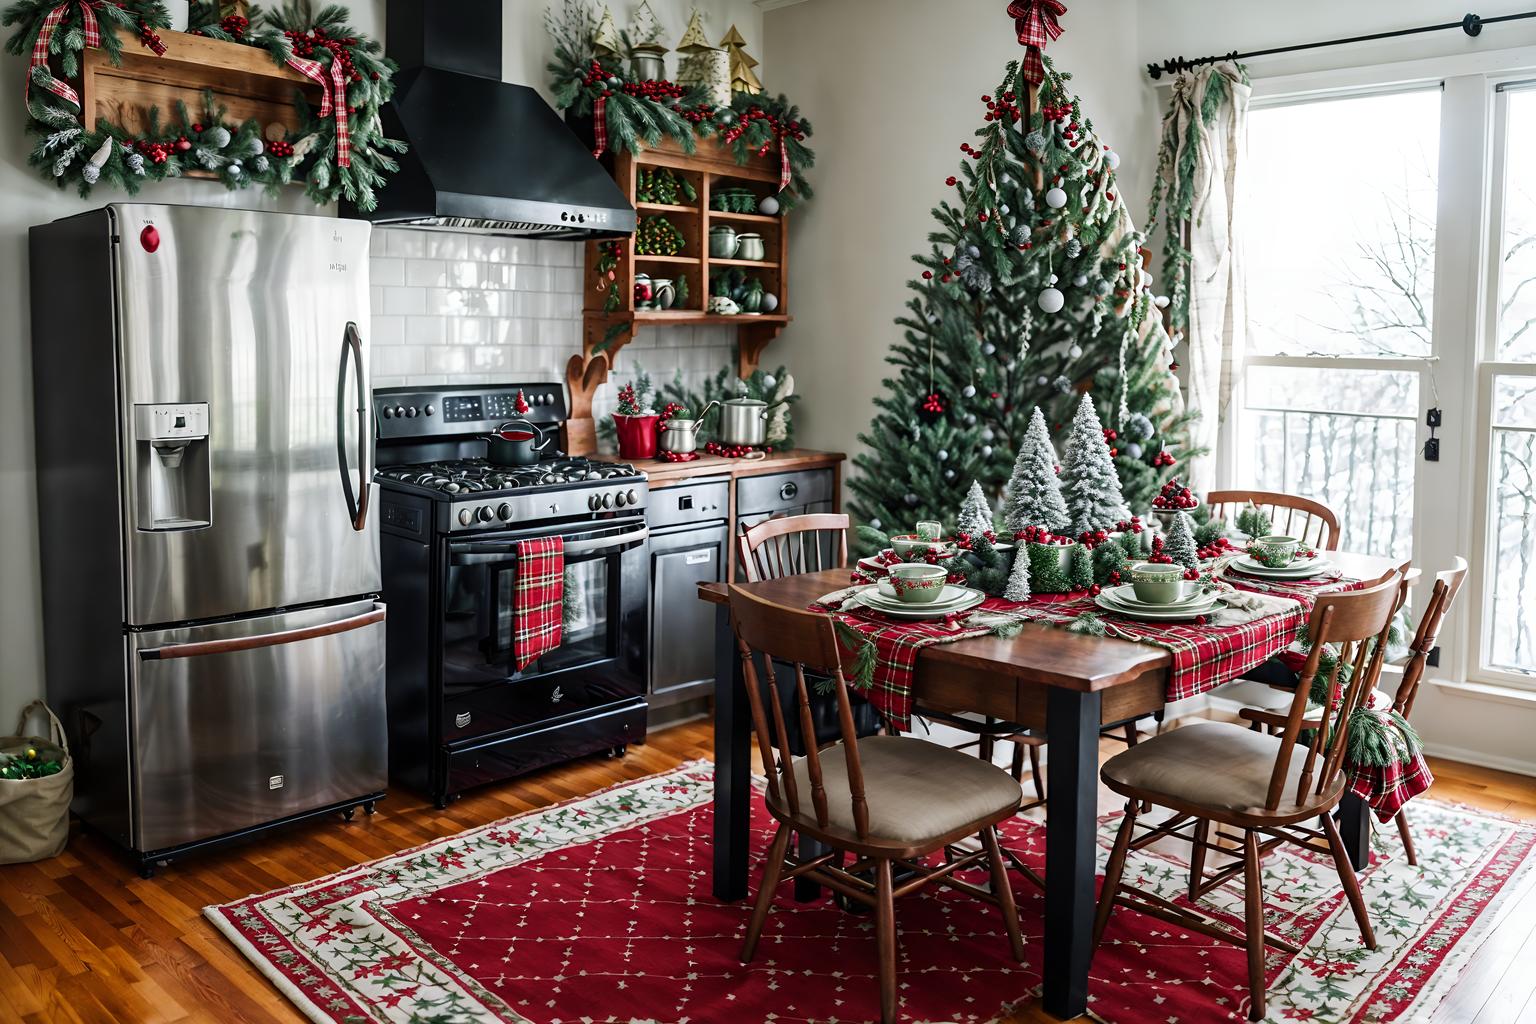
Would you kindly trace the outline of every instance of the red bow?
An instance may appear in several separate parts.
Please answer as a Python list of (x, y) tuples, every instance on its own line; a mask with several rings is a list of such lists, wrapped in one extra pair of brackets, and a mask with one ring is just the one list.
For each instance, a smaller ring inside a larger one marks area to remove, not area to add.
[[(48, 60), (53, 32), (67, 17), (75, 0), (65, 0), (46, 15), (35, 42), (29, 65), (27, 88), (27, 93), (35, 76), (39, 84), (53, 94), (77, 107), (81, 105), (77, 92), (64, 82), (54, 77), (48, 69)], [(95, 9), (100, 7), (103, 0), (79, 0), (85, 47), (99, 47), (101, 43), (100, 31)]]
[(1025, 79), (1036, 86), (1044, 80), (1044, 69), (1040, 53), (1046, 45), (1060, 36), (1062, 29), (1058, 22), (1059, 17), (1067, 12), (1065, 6), (1057, 0), (1011, 0), (1006, 13), (1015, 20), (1018, 42), (1027, 48), (1023, 71)]

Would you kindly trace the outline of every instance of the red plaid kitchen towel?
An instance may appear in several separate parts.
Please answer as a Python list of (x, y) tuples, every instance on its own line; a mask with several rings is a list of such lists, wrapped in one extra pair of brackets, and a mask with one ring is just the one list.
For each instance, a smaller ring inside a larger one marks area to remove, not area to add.
[(562, 639), (564, 561), (563, 537), (522, 540), (516, 543), (517, 574), (514, 586), (513, 629), (513, 659), (519, 671), (544, 654), (559, 647)]

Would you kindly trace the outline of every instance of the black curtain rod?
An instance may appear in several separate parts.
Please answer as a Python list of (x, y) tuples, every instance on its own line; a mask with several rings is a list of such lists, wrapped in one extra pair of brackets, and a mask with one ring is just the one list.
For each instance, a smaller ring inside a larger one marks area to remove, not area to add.
[(1536, 11), (1484, 18), (1470, 12), (1459, 21), (1288, 46), (1277, 47), (1241, 53), (1234, 50), (1226, 54), (1187, 59), (1182, 56), (1165, 60), (1159, 64), (1146, 64), (1148, 75), (1154, 80), (1160, 79), (1165, 73), (1173, 74), (1199, 66), (1225, 60), (1236, 61), (1256, 57), (1435, 32), (1459, 28), (1472, 37), (1478, 36), (1484, 25), (1535, 18)]

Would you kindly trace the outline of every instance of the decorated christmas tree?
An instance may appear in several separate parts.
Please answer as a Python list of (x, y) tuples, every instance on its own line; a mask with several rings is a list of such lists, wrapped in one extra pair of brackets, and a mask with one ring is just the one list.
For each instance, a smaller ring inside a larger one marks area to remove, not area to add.
[(1054, 533), (1065, 530), (1070, 524), (1056, 471), (1056, 454), (1051, 444), (1043, 413), (1036, 407), (1018, 453), (1007, 489), (1007, 502), (1005, 508), (1005, 529), (1015, 535), (1022, 534), (1029, 526)]
[(956, 533), (964, 533), (972, 537), (980, 535), (993, 529), (992, 509), (979, 482), (973, 481), (972, 486), (958, 512), (956, 520)]
[(1174, 562), (1189, 568), (1195, 568), (1199, 565), (1198, 549), (1194, 534), (1193, 524), (1189, 515), (1183, 512), (1179, 512), (1174, 515), (1164, 547), (1164, 553)]
[(1070, 78), (1037, 53), (1045, 37), (1030, 35), (1026, 62), (1009, 62), (997, 87), (983, 97), (982, 124), (964, 145), (964, 165), (944, 182), (951, 191), (934, 210), (932, 246), (915, 257), (921, 275), (911, 281), (907, 312), (897, 322), (903, 331), (886, 360), (895, 369), (887, 379), (850, 483), (850, 512), (873, 530), (862, 535), (865, 546), (920, 519), (942, 518), (957, 505), (967, 481), (976, 479), (994, 500), (1002, 492), (1036, 406), (1053, 432), (1070, 419), (1082, 392), (1099, 397), (1108, 425), (1126, 439), (1111, 455), (1130, 507), (1144, 511), (1178, 460), (1188, 456), (1187, 417), (1171, 368), (1170, 346), (1143, 268), (1144, 237), (1130, 221), (1115, 173), (1120, 159), (1104, 144), (1070, 87)]
[(1083, 394), (1063, 447), (1061, 485), (1068, 512), (1070, 534), (1076, 537), (1112, 531), (1129, 517), (1115, 465), (1091, 396)]

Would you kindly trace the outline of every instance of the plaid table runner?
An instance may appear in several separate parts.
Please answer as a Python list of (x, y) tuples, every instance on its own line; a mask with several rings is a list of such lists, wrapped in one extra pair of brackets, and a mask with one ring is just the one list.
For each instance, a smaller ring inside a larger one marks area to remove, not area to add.
[(564, 558), (563, 537), (551, 537), (518, 541), (515, 547), (517, 570), (513, 598), (513, 658), (518, 672), (545, 653), (560, 647), (562, 640)]

